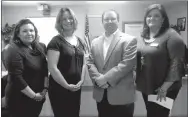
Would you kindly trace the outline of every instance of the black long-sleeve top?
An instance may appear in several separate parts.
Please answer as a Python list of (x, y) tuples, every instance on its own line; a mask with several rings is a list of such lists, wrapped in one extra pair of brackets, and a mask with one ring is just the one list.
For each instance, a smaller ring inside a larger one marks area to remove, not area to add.
[(19, 45), (13, 43), (13, 44), (9, 45), (11, 46), (5, 50), (4, 58), (5, 62), (8, 72), (8, 85), (7, 89), (8, 89), (6, 93), (10, 94), (15, 94), (14, 97), (17, 94), (21, 93), (21, 89), (22, 90), (28, 86), (35, 92), (41, 92), (44, 87), (44, 82), (45, 76), (49, 75), (48, 74), (47, 63), (45, 55), (46, 51), (46, 47), (45, 45), (41, 43), (39, 44), (40, 48), (38, 50), (37, 48), (31, 49), (26, 46), (21, 44)]

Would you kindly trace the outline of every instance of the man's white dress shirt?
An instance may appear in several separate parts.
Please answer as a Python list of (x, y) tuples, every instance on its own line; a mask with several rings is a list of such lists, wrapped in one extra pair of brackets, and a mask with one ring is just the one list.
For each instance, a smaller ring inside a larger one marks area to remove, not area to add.
[(105, 60), (109, 47), (111, 43), (115, 36), (115, 35), (119, 29), (118, 28), (115, 32), (108, 37), (106, 37), (105, 33), (104, 35), (105, 39), (104, 37), (103, 50), (103, 54), (104, 60)]

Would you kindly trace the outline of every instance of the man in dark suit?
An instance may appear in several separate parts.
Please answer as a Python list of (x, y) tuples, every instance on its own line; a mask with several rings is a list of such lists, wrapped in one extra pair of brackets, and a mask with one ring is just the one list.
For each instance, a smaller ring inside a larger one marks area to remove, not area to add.
[(91, 48), (91, 53), (87, 62), (88, 70), (92, 81), (94, 85), (93, 94), (93, 98), (96, 100), (99, 117), (133, 117), (134, 108), (135, 94), (135, 88), (133, 76), (133, 69), (136, 64), (137, 42), (136, 38), (127, 34), (123, 33), (118, 29), (119, 15), (116, 11), (112, 10), (108, 10), (103, 13), (102, 18), (102, 22), (105, 30), (104, 34), (93, 40)]

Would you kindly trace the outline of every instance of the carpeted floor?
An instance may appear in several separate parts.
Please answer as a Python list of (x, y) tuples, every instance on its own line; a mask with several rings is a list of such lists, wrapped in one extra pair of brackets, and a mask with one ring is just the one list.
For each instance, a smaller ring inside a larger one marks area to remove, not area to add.
[[(97, 117), (97, 111), (96, 104), (92, 97), (92, 87), (90, 86), (85, 86), (87, 87), (83, 87), (82, 92), (81, 102), (81, 106), (80, 117)], [(177, 99), (174, 104), (174, 106), (171, 112), (171, 117), (187, 117), (187, 83), (187, 79), (184, 79), (183, 81), (183, 85), (178, 95)], [(140, 92), (137, 91), (137, 98), (135, 104), (135, 106), (134, 117), (144, 117), (146, 114), (145, 106)], [(48, 97), (43, 107), (42, 111), (40, 115), (40, 117), (53, 117), (53, 113), (51, 109), (50, 103)]]

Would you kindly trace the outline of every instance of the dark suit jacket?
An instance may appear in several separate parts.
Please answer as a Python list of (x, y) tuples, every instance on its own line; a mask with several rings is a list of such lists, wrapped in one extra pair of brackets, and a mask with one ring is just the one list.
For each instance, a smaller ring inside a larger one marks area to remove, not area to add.
[(135, 89), (133, 75), (133, 69), (136, 64), (137, 43), (137, 41), (134, 37), (127, 34), (121, 33), (123, 32), (118, 31), (115, 35), (107, 52), (107, 54), (105, 59), (104, 61), (103, 52), (103, 45), (104, 35), (101, 36), (93, 40), (91, 48), (91, 53), (87, 62), (88, 69), (90, 76), (91, 79), (94, 85), (94, 87), (93, 96), (96, 101), (99, 102), (103, 99), (104, 89), (99, 87), (95, 85), (94, 80), (95, 78), (101, 76), (99, 75), (104, 75), (104, 78), (110, 83), (110, 87), (107, 90), (107, 94), (108, 102), (113, 105), (122, 105), (134, 102), (135, 98)]

